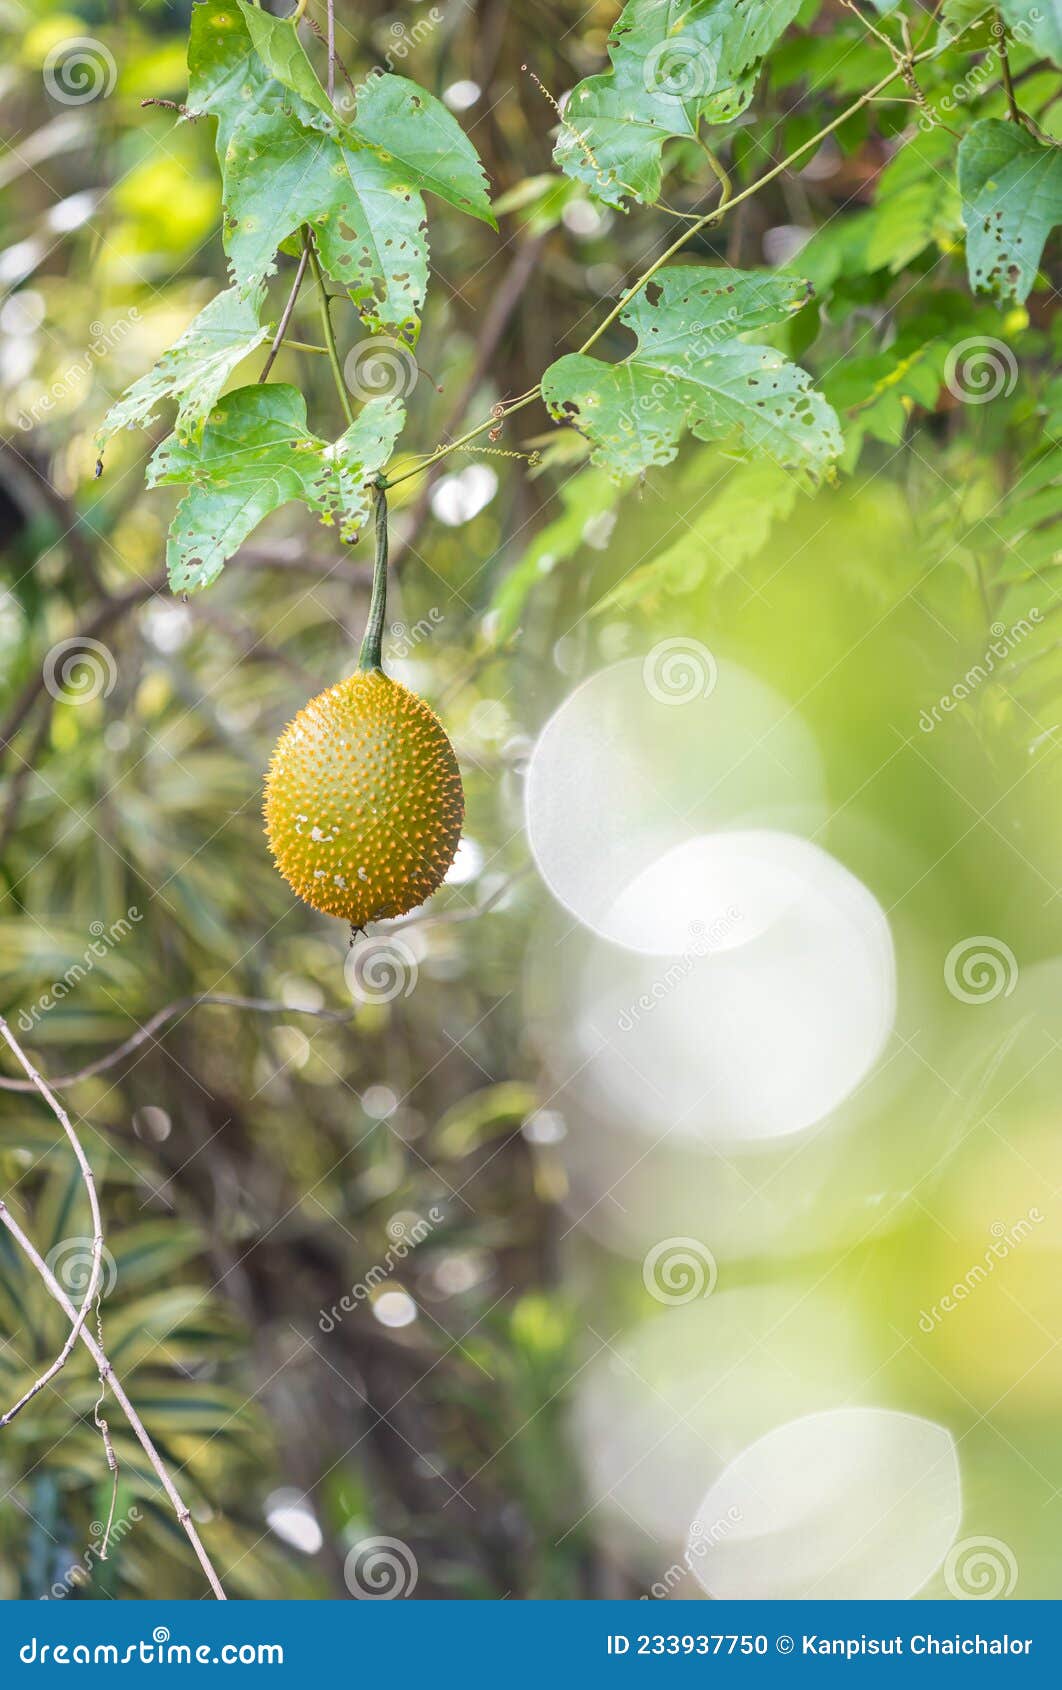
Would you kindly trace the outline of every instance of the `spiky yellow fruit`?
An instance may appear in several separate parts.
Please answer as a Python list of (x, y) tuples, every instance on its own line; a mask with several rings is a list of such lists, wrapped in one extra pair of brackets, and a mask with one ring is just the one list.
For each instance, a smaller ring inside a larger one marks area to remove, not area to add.
[(309, 701), (283, 732), (274, 750), (267, 777), (264, 812), (270, 848), (280, 872), (306, 904), (360, 927), (369, 921), (400, 915), (420, 904), (437, 889), (455, 857), (464, 815), (464, 798), (456, 755), (443, 727), (427, 703), (376, 669), (358, 672)]

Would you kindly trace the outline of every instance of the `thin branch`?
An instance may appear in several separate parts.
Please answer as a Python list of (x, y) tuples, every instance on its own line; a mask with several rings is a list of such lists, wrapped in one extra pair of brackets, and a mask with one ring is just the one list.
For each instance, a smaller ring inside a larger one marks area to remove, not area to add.
[[(338, 68), (356, 102), (358, 90), (345, 63), (335, 48), (334, 37), (334, 14), (330, 3), (329, 13), (333, 23), (331, 40), (311, 16), (307, 16), (306, 21), (313, 33), (329, 48), (330, 69), (334, 81), (334, 66)], [(331, 98), (335, 90), (330, 86), (328, 90)]]
[(1006, 26), (1000, 11), (996, 8), (991, 31), (996, 40), (997, 51), (1003, 84), (1007, 100), (1008, 110), (1011, 120), (1020, 125), (1024, 123), (1024, 115), (1018, 105), (1009, 58)]
[[(57, 1087), (66, 1088), (108, 1070), (153, 1038), (156, 1031), (175, 1016), (202, 1005), (218, 1005), (270, 1014), (304, 1014), (339, 1023), (350, 1021), (353, 1012), (301, 1009), (283, 1002), (210, 992), (188, 995), (172, 1002), (156, 1012), (124, 1042), (106, 1054), (73, 1073), (55, 1077), (51, 1083)], [(0, 1091), (24, 1092), (36, 1089), (32, 1082), (0, 1078)]]
[[(79, 1335), (97, 1367), (101, 1379), (105, 1381), (125, 1415), (130, 1427), (159, 1478), (190, 1541), (215, 1597), (219, 1600), (226, 1600), (225, 1592), (202, 1543), (190, 1514), (158, 1451), (113, 1369), (105, 1352), (86, 1326), (82, 1326)], [(49, 1292), (73, 1323), (77, 1321), (77, 1312), (41, 1256), (4, 1203), (0, 1200), (0, 1219), (35, 1269)]]
[[(160, 1028), (175, 1017), (203, 1005), (225, 1006), (270, 1015), (303, 1015), (341, 1025), (349, 1023), (355, 1012), (300, 1007), (280, 1001), (209, 992), (187, 995), (168, 1004), (156, 1012), (123, 1043), (75, 1072), (53, 1078), (51, 1085), (66, 1088), (110, 1069), (151, 1039)], [(530, 871), (525, 870), (515, 874), (494, 890), (483, 903), (444, 911), (435, 915), (415, 915), (388, 924), (377, 937), (384, 939), (388, 933), (414, 926), (456, 925), (486, 914)], [(0, 1091), (25, 1092), (36, 1089), (31, 1082), (0, 1077)]]
[(334, 383), (349, 426), (354, 424), (354, 413), (339, 360), (334, 331), (330, 314), (330, 299), (311, 232), (305, 226), (303, 230), (304, 252), (310, 263), (318, 289), (322, 328), (332, 370)]
[(77, 1161), (88, 1200), (93, 1229), (91, 1268), (84, 1299), (76, 1314), (72, 1328), (57, 1357), (13, 1407), (0, 1417), (0, 1427), (6, 1426), (62, 1369), (83, 1329), (100, 1284), (103, 1247), (103, 1228), (93, 1172), (83, 1148), (65, 1110), (23, 1051), (4, 1018), (0, 1014), (0, 1034), (28, 1076), (26, 1084), (43, 1098), (61, 1126)]
[(268, 355), (259, 378), (259, 383), (264, 383), (268, 378), (274, 362), (284, 340), (304, 278), (308, 262), (308, 254), (304, 246), (290, 293)]

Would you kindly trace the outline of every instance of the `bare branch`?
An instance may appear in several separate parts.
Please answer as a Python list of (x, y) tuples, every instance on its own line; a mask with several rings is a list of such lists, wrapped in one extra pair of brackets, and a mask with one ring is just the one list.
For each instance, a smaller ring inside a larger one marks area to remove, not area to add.
[(308, 264), (308, 252), (304, 249), (301, 254), (293, 284), (265, 363), (259, 378), (259, 383), (264, 383), (268, 378), (274, 362), (286, 335)]
[(0, 1417), (0, 1427), (8, 1425), (28, 1402), (32, 1400), (64, 1366), (84, 1326), (100, 1284), (103, 1241), (102, 1222), (92, 1169), (82, 1146), (65, 1110), (22, 1050), (4, 1018), (0, 1014), (0, 1034), (16, 1057), (28, 1077), (27, 1086), (41, 1095), (59, 1122), (76, 1158), (88, 1199), (93, 1229), (91, 1265), (89, 1280), (81, 1306), (73, 1318), (73, 1326), (57, 1357), (13, 1407)]
[[(190, 1513), (154, 1444), (113, 1369), (105, 1352), (86, 1326), (82, 1326), (79, 1335), (96, 1365), (101, 1379), (106, 1382), (126, 1417), (131, 1429), (159, 1478), (190, 1541), (216, 1599), (227, 1600), (219, 1578), (200, 1539)], [(49, 1292), (64, 1310), (71, 1321), (76, 1322), (77, 1312), (35, 1247), (2, 1201), (0, 1201), (0, 1220), (36, 1270)]]
[[(268, 1014), (304, 1014), (339, 1023), (350, 1021), (353, 1012), (303, 1009), (278, 1001), (265, 1000), (220, 993), (190, 994), (172, 1002), (156, 1012), (133, 1034), (118, 1047), (73, 1073), (57, 1077), (51, 1082), (58, 1087), (68, 1087), (109, 1069), (151, 1039), (160, 1027), (177, 1015), (204, 1004), (220, 1005)], [(36, 1090), (32, 1082), (0, 1078), (0, 1090), (22, 1092)]]

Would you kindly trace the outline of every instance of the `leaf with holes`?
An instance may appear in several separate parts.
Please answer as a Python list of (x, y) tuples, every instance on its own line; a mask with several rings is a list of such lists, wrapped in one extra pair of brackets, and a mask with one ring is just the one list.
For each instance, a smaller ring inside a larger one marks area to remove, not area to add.
[[(227, 248), (236, 273), (249, 280), (268, 273), (281, 240), (306, 221), (312, 229), (324, 269), (347, 289), (365, 325), (374, 333), (395, 336), (411, 347), (416, 343), (428, 276), (427, 221), (423, 199), (391, 161), (373, 149), (355, 149), (302, 129), (281, 114), (264, 112), (241, 125), (229, 146), (226, 170)], [(270, 182), (270, 200), (263, 202), (260, 185), (264, 175)]]
[[(192, 8), (188, 57), (189, 82), (187, 104), (191, 113), (214, 116), (218, 124), (216, 143), (219, 162), (224, 173), (226, 152), (234, 133), (244, 122), (265, 112), (284, 113), (308, 127), (322, 116), (313, 103), (305, 100), (271, 73), (256, 50), (239, 7), (228, 0), (199, 0)], [(269, 184), (260, 184), (265, 193)]]
[(967, 266), (972, 289), (993, 294), (1002, 301), (1024, 302), (1035, 282), (1046, 239), (1062, 219), (1062, 154), (1056, 146), (1044, 145), (1017, 124), (989, 119), (977, 123), (963, 138), (959, 149), (958, 180), (967, 235)]
[(158, 404), (172, 398), (179, 404), (174, 428), (179, 439), (185, 440), (201, 431), (202, 424), (233, 370), (268, 336), (269, 328), (257, 321), (265, 290), (243, 298), (236, 289), (228, 289), (210, 302), (148, 374), (136, 381), (106, 414), (97, 437), (100, 445), (121, 428), (146, 427), (156, 419)]
[(359, 93), (355, 120), (348, 124), (335, 116), (291, 25), (243, 4), (206, 0), (195, 8), (189, 59), (189, 106), (218, 118), (218, 151), (223, 173), (224, 241), (238, 288), (254, 290), (275, 271), (277, 251), (305, 223), (314, 229), (323, 265), (348, 290), (369, 331), (416, 343), (428, 274), (427, 220), (421, 190), (432, 192), (454, 206), (493, 225), (484, 176), (474, 149), (443, 104), (404, 78), (381, 74), (367, 79)]
[(662, 150), (667, 139), (696, 137), (701, 123), (726, 123), (744, 111), (751, 100), (760, 61), (800, 10), (800, 0), (628, 0), (607, 44), (612, 70), (577, 84), (564, 112), (564, 126), (553, 157), (564, 173), (585, 183), (598, 198), (619, 208), (626, 197), (653, 204), (662, 190)]
[(354, 424), (333, 444), (309, 434), (304, 397), (296, 388), (279, 383), (241, 388), (223, 398), (208, 419), (199, 446), (171, 438), (161, 444), (148, 467), (148, 485), (187, 484), (191, 488), (176, 511), (167, 547), (167, 562), (173, 591), (187, 591), (210, 584), (236, 549), (265, 517), (291, 500), (301, 500), (327, 524), (338, 524), (343, 538), (350, 538), (368, 514), (370, 497), (368, 484), (388, 460), (403, 421), (404, 406), (394, 397), (367, 402)]
[(487, 193), (487, 179), (474, 147), (445, 105), (410, 80), (389, 74), (368, 77), (358, 92), (356, 115), (347, 132), (358, 141), (381, 149), (410, 184), (437, 196), (457, 209), (495, 228), (496, 224)]
[(686, 267), (666, 269), (624, 308), (620, 318), (637, 336), (638, 346), (621, 364), (607, 365), (582, 353), (565, 356), (547, 370), (541, 390), (554, 419), (572, 423), (591, 440), (593, 460), (619, 479), (673, 460), (685, 428), (702, 440), (732, 439), (745, 452), (761, 452), (814, 485), (842, 450), (838, 417), (804, 372), (771, 347), (746, 343), (741, 336), (750, 330), (786, 320), (806, 302), (809, 286), (799, 279), (765, 273)]

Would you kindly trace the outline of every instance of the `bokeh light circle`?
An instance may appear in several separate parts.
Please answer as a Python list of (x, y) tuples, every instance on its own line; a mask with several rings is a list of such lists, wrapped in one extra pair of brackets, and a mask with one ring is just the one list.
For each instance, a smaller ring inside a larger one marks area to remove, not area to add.
[(711, 686), (688, 687), (677, 697), (647, 680), (645, 659), (629, 658), (601, 670), (576, 688), (545, 725), (535, 746), (527, 773), (525, 807), (528, 840), (540, 874), (558, 901), (580, 922), (602, 937), (655, 956), (686, 949), (688, 923), (705, 919), (700, 913), (655, 906), (666, 879), (668, 855), (696, 838), (722, 829), (771, 827), (816, 826), (825, 816), (823, 770), (814, 739), (797, 714), (763, 682), (734, 663), (712, 655)]

